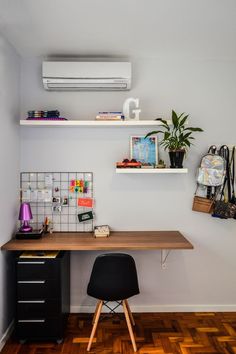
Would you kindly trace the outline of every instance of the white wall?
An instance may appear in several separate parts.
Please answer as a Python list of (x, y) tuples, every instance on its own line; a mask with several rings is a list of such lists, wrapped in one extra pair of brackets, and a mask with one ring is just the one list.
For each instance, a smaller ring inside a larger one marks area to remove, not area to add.
[[(18, 121), (19, 117), (19, 76), (20, 70), (19, 59), (14, 49), (0, 34), (0, 120), (1, 124), (0, 135), (0, 159), (1, 163), (0, 172), (0, 230), (0, 245), (6, 242), (11, 238), (15, 228), (17, 218), (19, 194), (19, 125)], [(14, 315), (15, 300), (14, 287), (14, 272), (12, 255), (6, 252), (0, 252), (0, 348), (1, 346), (1, 338), (9, 325)]]
[[(140, 97), (142, 112), (142, 119), (154, 119), (159, 112), (169, 116), (172, 108), (180, 113), (184, 111), (190, 114), (191, 125), (202, 127), (206, 132), (196, 135), (196, 145), (192, 148), (185, 163), (189, 170), (189, 175), (116, 175), (114, 168), (115, 162), (127, 156), (129, 151), (129, 135), (144, 134), (149, 130), (141, 128), (128, 129), (120, 128), (49, 128), (21, 128), (21, 171), (90, 171), (94, 172), (97, 223), (108, 223), (114, 230), (180, 230), (194, 245), (194, 251), (173, 251), (169, 256), (168, 270), (160, 270), (160, 251), (130, 252), (135, 258), (138, 270), (141, 294), (130, 301), (135, 310), (236, 310), (235, 256), (236, 242), (235, 232), (236, 220), (223, 221), (204, 214), (191, 211), (193, 195), (195, 188), (195, 173), (200, 157), (210, 144), (236, 144), (235, 131), (236, 125), (235, 114), (236, 80), (235, 61), (222, 61), (175, 57), (162, 58), (133, 58), (133, 89), (129, 92), (124, 93), (47, 92), (42, 89), (40, 70), (40, 60), (24, 59), (22, 63), (21, 100), (21, 119), (25, 118), (28, 109), (59, 109), (63, 115), (70, 119), (93, 119), (99, 110), (120, 110), (126, 97)], [(86, 296), (86, 288), (93, 261), (98, 252), (78, 252), (72, 254), (72, 311), (82, 310), (87, 311), (94, 300)]]

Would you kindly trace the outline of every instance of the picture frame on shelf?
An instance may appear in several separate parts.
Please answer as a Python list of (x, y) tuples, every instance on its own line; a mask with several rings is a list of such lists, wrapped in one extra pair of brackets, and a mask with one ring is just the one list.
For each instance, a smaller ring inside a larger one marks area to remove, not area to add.
[(130, 139), (130, 159), (135, 159), (140, 162), (144, 164), (148, 164), (155, 165), (155, 167), (158, 163), (158, 143), (157, 138), (156, 136), (152, 136), (145, 138), (145, 136), (131, 136)]

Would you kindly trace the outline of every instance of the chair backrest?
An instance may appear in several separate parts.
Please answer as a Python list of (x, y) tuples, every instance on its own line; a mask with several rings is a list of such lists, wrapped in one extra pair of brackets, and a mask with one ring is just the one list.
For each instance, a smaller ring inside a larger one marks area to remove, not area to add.
[(136, 268), (134, 260), (130, 255), (118, 253), (109, 253), (107, 254), (103, 254), (97, 257), (94, 263), (90, 279), (87, 290), (87, 294), (98, 299), (106, 301), (110, 301), (123, 300), (135, 295), (139, 294), (139, 290), (137, 274)]

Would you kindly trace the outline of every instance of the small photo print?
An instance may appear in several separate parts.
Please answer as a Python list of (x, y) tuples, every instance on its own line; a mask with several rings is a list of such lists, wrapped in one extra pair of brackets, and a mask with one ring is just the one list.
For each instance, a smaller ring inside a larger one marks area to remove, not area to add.
[(55, 195), (52, 199), (52, 202), (55, 203), (60, 204), (61, 202), (61, 198), (59, 197), (55, 197)]

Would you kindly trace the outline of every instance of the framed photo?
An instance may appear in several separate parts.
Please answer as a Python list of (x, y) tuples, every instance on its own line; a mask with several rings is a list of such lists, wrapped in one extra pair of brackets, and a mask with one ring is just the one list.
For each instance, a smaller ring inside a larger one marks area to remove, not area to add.
[(147, 137), (145, 140), (145, 136), (131, 136), (130, 139), (130, 157), (131, 159), (135, 159), (140, 162), (143, 163), (148, 163), (153, 165), (157, 165), (158, 163), (158, 153), (157, 138), (158, 137), (154, 136)]

